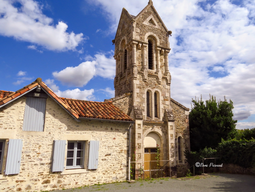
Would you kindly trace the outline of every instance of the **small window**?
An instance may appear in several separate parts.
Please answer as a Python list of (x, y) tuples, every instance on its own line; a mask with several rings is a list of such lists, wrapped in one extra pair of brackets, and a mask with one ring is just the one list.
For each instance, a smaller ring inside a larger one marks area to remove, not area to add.
[(66, 167), (67, 169), (74, 168), (83, 168), (84, 160), (84, 146), (85, 142), (82, 142), (68, 141), (67, 154)]
[(149, 69), (153, 69), (153, 45), (151, 40), (149, 40), (148, 43), (148, 67)]
[(158, 96), (157, 98), (158, 95), (156, 91), (154, 94), (154, 111), (155, 109), (154, 113), (155, 117), (158, 117)]
[(151, 117), (151, 107), (150, 102), (151, 98), (150, 93), (148, 90), (146, 94), (147, 104), (147, 117)]
[(178, 158), (180, 163), (182, 161), (182, 157), (181, 146), (181, 137), (178, 137)]
[(124, 70), (128, 69), (127, 68), (127, 50), (125, 48), (124, 57)]
[(2, 172), (3, 161), (4, 151), (4, 141), (1, 141), (0, 139), (0, 175)]

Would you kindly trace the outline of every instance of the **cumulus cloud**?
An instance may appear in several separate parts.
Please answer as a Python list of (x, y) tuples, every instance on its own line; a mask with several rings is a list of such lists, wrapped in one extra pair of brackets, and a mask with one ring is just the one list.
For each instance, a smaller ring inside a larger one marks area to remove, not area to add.
[(103, 53), (99, 53), (94, 56), (95, 57), (89, 56), (88, 55), (85, 59), (86, 61), (74, 67), (68, 67), (58, 72), (53, 72), (53, 76), (62, 83), (69, 86), (74, 86), (81, 87), (85, 85), (95, 76), (99, 76), (104, 78), (113, 79), (115, 75), (115, 61), (113, 57), (113, 52), (110, 52), (105, 54)]
[(17, 75), (18, 76), (25, 76), (26, 74), (26, 72), (24, 71), (19, 71)]
[(70, 98), (84, 100), (94, 100), (95, 96), (94, 98), (93, 92), (94, 94), (94, 89), (86, 90), (81, 90), (78, 88), (77, 88), (70, 90), (69, 89), (64, 91), (59, 90), (59, 88), (55, 83), (53, 79), (47, 79), (45, 82), (47, 86), (48, 86), (60, 97)]
[(87, 61), (85, 62), (84, 62), (75, 67), (68, 67), (64, 69), (59, 72), (53, 72), (53, 76), (64, 84), (70, 86), (74, 86), (81, 87), (87, 84), (93, 77), (96, 73), (96, 69), (95, 68), (96, 62), (94, 61)]
[[(60, 20), (56, 26), (53, 25), (53, 20), (42, 13), (42, 7), (36, 2), (32, 0), (13, 0), (15, 1), (0, 0), (0, 35), (11, 37), (23, 41), (29, 42), (45, 47), (46, 49), (58, 51), (74, 50), (81, 42), (84, 38), (82, 33), (76, 34), (74, 32), (68, 33), (67, 31), (68, 25)], [(22, 6), (18, 8), (13, 5), (18, 2)]]

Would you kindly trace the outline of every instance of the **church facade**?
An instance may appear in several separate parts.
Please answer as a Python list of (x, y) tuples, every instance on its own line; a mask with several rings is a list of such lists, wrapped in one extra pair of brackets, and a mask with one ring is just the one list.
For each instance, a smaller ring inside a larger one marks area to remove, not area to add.
[[(114, 105), (118, 107), (129, 116), (134, 119), (134, 124), (131, 137), (132, 148), (130, 156), (136, 171), (136, 177), (139, 175), (138, 170), (142, 170), (145, 175), (151, 174), (161, 168), (166, 168), (179, 171), (185, 169), (184, 152), (186, 148), (190, 149), (188, 119), (190, 110), (171, 98), (171, 76), (168, 65), (168, 55), (170, 51), (169, 37), (172, 32), (168, 30), (153, 5), (153, 2), (150, 0), (147, 6), (136, 16), (130, 15), (127, 10), (123, 8), (114, 41), (115, 47), (115, 52), (114, 57), (116, 61), (116, 76), (114, 80), (115, 94), (115, 98), (110, 99)], [(175, 172), (170, 172), (169, 176)]]

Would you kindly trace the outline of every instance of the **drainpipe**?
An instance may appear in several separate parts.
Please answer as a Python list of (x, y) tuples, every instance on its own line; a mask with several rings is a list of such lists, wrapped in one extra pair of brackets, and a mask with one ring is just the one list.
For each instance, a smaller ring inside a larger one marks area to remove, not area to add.
[(131, 160), (131, 133), (132, 123), (129, 127), (129, 146), (128, 161), (128, 181), (130, 181), (130, 174)]

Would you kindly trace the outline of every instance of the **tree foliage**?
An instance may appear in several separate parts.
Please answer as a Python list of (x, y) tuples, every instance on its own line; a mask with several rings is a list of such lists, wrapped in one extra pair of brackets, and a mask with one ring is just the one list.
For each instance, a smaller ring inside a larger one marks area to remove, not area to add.
[(226, 140), (228, 141), (222, 140), (222, 141), (217, 148), (217, 156), (219, 156), (222, 162), (225, 163), (229, 164), (229, 163), (238, 165), (246, 168), (249, 167), (255, 167), (255, 140), (253, 139), (249, 140), (243, 139), (245, 140), (240, 139), (242, 140), (230, 139), (232, 140)]
[(215, 97), (211, 96), (210, 95), (210, 99), (205, 102), (202, 99), (198, 100), (192, 100), (193, 106), (192, 111), (191, 109), (189, 120), (190, 118), (190, 135), (191, 151), (198, 151), (207, 147), (216, 148), (221, 141), (221, 139), (227, 140), (235, 137), (236, 131), (235, 126), (236, 120), (233, 120), (233, 114), (232, 109), (234, 108), (231, 99), (228, 103), (225, 98), (224, 101), (219, 101), (217, 102)]
[(247, 129), (241, 130), (237, 130), (236, 136), (235, 137), (237, 140), (244, 139), (248, 140), (255, 139), (255, 128), (251, 129)]

